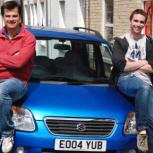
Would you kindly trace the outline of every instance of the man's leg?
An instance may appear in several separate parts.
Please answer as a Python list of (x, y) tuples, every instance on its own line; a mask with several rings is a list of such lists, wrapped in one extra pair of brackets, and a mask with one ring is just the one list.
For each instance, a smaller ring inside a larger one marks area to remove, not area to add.
[(17, 101), (18, 100), (24, 96), (27, 90), (27, 88), (25, 84), (21, 81), (17, 79), (13, 78), (12, 79), (8, 79), (1, 81), (0, 82), (0, 125), (2, 140), (2, 150), (7, 149), (5, 146), (9, 146), (10, 145), (6, 143), (13, 140), (12, 139), (14, 134), (14, 125), (12, 121), (12, 105), (13, 101)]
[(139, 87), (141, 88), (139, 88), (135, 97), (135, 106), (136, 118), (137, 126), (137, 130), (140, 131), (147, 128), (147, 124), (148, 114), (149, 112), (148, 111), (149, 103), (150, 91), (153, 90), (152, 86), (148, 85), (145, 83), (146, 84), (141, 84), (143, 85)]
[(152, 88), (151, 86), (146, 83), (145, 83), (140, 79), (134, 76), (129, 76), (127, 77), (120, 77), (118, 82), (117, 86), (122, 93), (126, 95), (131, 97), (135, 97), (135, 108), (136, 116), (137, 126), (137, 130), (147, 129), (146, 128), (146, 114), (148, 106), (147, 101), (148, 103), (148, 97)]
[[(135, 97), (135, 106), (137, 125), (137, 130), (141, 132), (141, 131), (145, 129), (148, 133), (148, 139), (149, 153), (153, 153), (153, 87), (145, 83), (139, 79), (131, 77), (124, 79), (119, 80), (118, 86), (121, 91), (125, 94), (129, 96), (131, 96)], [(147, 136), (143, 135), (141, 136), (145, 137)], [(145, 147), (144, 149), (146, 149)]]
[(148, 142), (149, 148), (149, 153), (153, 153), (153, 87), (151, 91), (150, 89), (150, 96), (148, 98), (148, 109), (147, 116), (148, 114), (147, 123), (148, 134), (149, 142), (148, 140), (149, 144)]

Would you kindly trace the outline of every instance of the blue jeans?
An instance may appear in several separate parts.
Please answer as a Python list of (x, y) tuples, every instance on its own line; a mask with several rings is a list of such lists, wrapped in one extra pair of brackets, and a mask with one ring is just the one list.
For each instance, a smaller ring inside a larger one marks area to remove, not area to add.
[(130, 97), (134, 97), (135, 99), (135, 110), (136, 116), (137, 130), (139, 131), (145, 129), (147, 130), (149, 138), (149, 152), (152, 153), (153, 153), (153, 86), (150, 85), (144, 82), (144, 81), (133, 75), (129, 76), (123, 76), (119, 77), (117, 84), (118, 89), (124, 94)]
[(14, 126), (13, 122), (11, 118), (12, 118), (12, 106), (13, 102), (14, 102), (20, 99), (26, 94), (27, 90), (27, 84), (26, 86), (23, 82), (19, 80), (14, 78), (9, 78), (11, 79), (1, 80), (0, 81), (0, 135), (3, 136), (9, 136), (14, 134)]

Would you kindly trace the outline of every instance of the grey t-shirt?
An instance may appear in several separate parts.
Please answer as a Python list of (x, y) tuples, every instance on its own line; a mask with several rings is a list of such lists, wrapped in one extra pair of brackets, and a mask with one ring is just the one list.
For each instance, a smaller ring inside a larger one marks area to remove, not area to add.
[[(131, 38), (129, 33), (126, 33), (124, 36), (127, 40), (129, 44), (128, 50), (127, 51), (125, 57), (132, 61), (145, 60), (146, 58), (146, 37), (147, 36), (143, 35), (142, 36), (140, 39), (136, 40), (135, 40)], [(151, 85), (152, 85), (150, 77), (150, 75), (137, 70), (137, 71), (125, 73), (122, 74), (122, 76), (134, 75), (139, 78), (143, 80), (145, 82)]]

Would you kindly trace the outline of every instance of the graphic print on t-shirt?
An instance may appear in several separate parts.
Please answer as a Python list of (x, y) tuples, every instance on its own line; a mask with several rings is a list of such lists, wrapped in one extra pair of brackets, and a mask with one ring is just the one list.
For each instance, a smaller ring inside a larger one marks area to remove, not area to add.
[(146, 37), (144, 36), (142, 36), (142, 38), (136, 41), (131, 38), (130, 37), (127, 33), (126, 37), (127, 41), (128, 41), (129, 45), (126, 55), (127, 58), (133, 61), (136, 61), (146, 59), (146, 46), (145, 48), (146, 44), (145, 46), (146, 42)]
[(131, 53), (129, 55), (129, 59), (137, 61), (137, 60), (141, 60), (142, 58), (141, 54), (141, 50), (140, 46), (136, 45), (138, 44), (136, 42), (132, 47), (131, 49), (130, 47)]

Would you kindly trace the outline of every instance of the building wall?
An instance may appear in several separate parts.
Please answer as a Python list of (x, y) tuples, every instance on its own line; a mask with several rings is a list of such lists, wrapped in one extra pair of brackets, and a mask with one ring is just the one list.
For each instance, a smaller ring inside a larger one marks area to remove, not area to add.
[(68, 27), (66, 28), (71, 28), (75, 26), (85, 26), (84, 19), (85, 7), (84, 9), (85, 1), (86, 0), (24, 0), (24, 10), (26, 10), (26, 12), (24, 12), (25, 22), (25, 24), (36, 25), (40, 26), (44, 26), (59, 27), (63, 28)]
[(103, 9), (102, 8), (102, 0), (86, 0), (86, 22), (85, 20), (86, 25), (84, 25), (88, 28), (94, 29), (99, 31), (102, 32), (102, 19), (103, 21), (102, 13)]
[[(114, 37), (123, 35), (125, 32), (129, 31), (130, 26), (129, 17), (132, 11), (139, 8), (142, 9), (144, 9), (144, 2), (153, 2), (152, 0), (113, 0), (113, 24), (112, 22), (113, 30), (112, 38)], [(106, 15), (107, 15), (106, 8), (106, 2), (109, 2), (106, 0), (86, 0), (86, 10), (85, 25), (86, 27), (94, 29), (100, 31), (101, 33), (106, 39), (110, 37), (107, 31), (106, 25), (107, 25), (111, 27), (111, 23), (110, 25), (106, 20), (107, 20)], [(152, 36), (153, 34), (153, 12), (152, 14)], [(153, 8), (152, 9), (153, 11)], [(145, 33), (145, 30), (144, 31)]]
[(80, 26), (84, 27), (85, 25), (85, 19), (84, 21), (85, 15), (85, 0), (68, 0), (66, 1), (65, 16), (65, 27), (71, 28), (75, 26)]
[[(108, 0), (23, 0), (24, 4), (24, 18), (25, 24), (31, 25), (44, 26), (56, 27), (60, 27), (65, 28), (63, 27), (71, 28), (75, 26), (80, 26), (90, 28), (99, 31), (106, 38), (107, 38), (108, 32), (106, 34), (106, 23), (109, 27), (111, 25), (107, 23), (106, 13), (106, 2), (108, 2)], [(144, 0), (113, 0), (113, 22), (111, 26), (113, 26), (113, 37), (119, 36), (123, 34), (125, 32), (129, 30), (129, 16), (132, 11), (137, 8), (143, 8), (143, 1), (146, 1)], [(2, 27), (2, 20), (0, 17), (0, 24)], [(3, 0), (0, 0), (0, 4), (1, 4)]]

